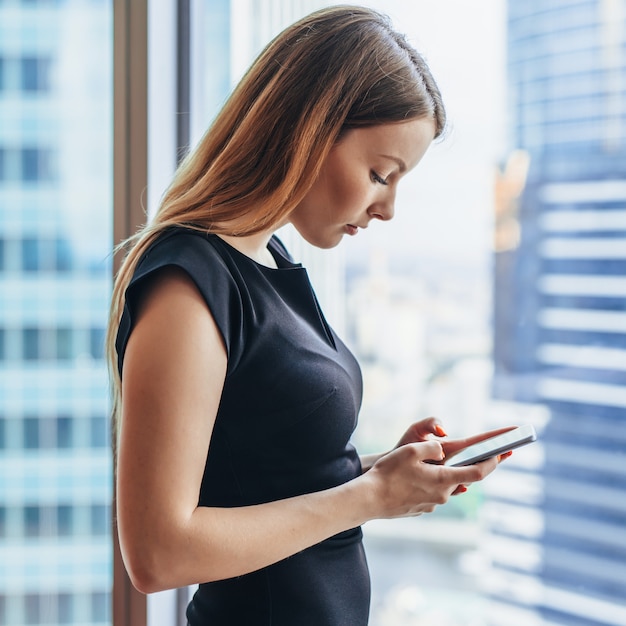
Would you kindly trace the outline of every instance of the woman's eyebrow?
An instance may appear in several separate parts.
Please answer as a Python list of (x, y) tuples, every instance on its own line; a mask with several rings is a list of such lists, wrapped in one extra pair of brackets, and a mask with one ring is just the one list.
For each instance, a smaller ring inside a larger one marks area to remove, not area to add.
[(382, 154), (378, 155), (384, 158), (389, 159), (397, 163), (400, 169), (400, 173), (404, 172), (407, 168), (405, 162), (400, 158), (395, 156), (384, 154)]

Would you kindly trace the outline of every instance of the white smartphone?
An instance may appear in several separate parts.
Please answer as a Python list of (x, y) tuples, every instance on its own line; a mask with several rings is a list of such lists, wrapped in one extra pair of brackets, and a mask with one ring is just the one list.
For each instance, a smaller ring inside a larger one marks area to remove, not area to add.
[(445, 460), (444, 465), (452, 466), (456, 467), (474, 464), (492, 457), (509, 451), (537, 440), (537, 436), (534, 427), (529, 424), (524, 425), (469, 446), (456, 453)]

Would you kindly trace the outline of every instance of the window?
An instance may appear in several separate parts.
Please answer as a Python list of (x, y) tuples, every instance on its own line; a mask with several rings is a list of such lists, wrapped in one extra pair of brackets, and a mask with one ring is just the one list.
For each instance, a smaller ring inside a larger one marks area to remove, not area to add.
[(35, 272), (39, 270), (40, 264), (40, 248), (38, 239), (29, 237), (22, 240), (22, 267), (24, 271), (31, 272)]
[(40, 348), (39, 344), (40, 340), (40, 328), (24, 328), (22, 332), (23, 350), (23, 359), (27, 361), (37, 361), (40, 357)]
[(50, 63), (48, 59), (29, 57), (23, 57), (20, 62), (21, 68), (21, 89), (25, 92), (41, 92), (50, 90)]
[(58, 272), (67, 272), (71, 270), (72, 266), (71, 248), (67, 240), (63, 238), (57, 238), (54, 243), (55, 247), (55, 267)]
[(73, 418), (66, 416), (61, 416), (56, 419), (56, 444), (58, 449), (70, 449), (73, 444)]
[(74, 510), (72, 506), (62, 504), (57, 506), (57, 532), (59, 537), (67, 537), (71, 536), (73, 532), (74, 514)]
[(91, 618), (94, 623), (104, 623), (109, 621), (109, 598), (108, 594), (101, 592), (93, 592), (90, 597), (91, 609)]
[(41, 508), (36, 505), (28, 505), (23, 508), (24, 522), (24, 532), (27, 537), (38, 537), (41, 532)]
[(108, 415), (108, 385), (102, 353), (86, 362), (82, 356), (90, 352), (88, 328), (105, 328), (107, 320), (106, 304), (111, 287), (112, 197), (112, 0), (68, 2), (57, 0), (0, 0), (0, 240), (0, 474), (11, 476), (11, 504), (5, 503), (5, 533), (10, 536), (10, 568), (0, 567), (0, 590), (11, 590), (0, 613), (0, 624), (80, 624), (84, 626), (107, 626), (111, 614), (101, 611), (102, 620), (92, 620), (91, 592), (101, 593), (105, 604), (111, 584), (110, 527), (92, 536), (90, 514), (82, 492), (105, 504), (111, 497), (112, 471), (105, 424), (99, 423), (97, 445), (84, 452), (97, 432), (92, 428), (91, 415)]
[(22, 181), (26, 183), (41, 182), (51, 180), (51, 156), (49, 150), (37, 147), (26, 147), (21, 149), (21, 169)]
[(70, 593), (59, 593), (57, 597), (57, 616), (58, 624), (62, 625), (65, 624), (70, 624), (74, 623), (74, 596)]
[(73, 345), (74, 339), (74, 331), (70, 328), (56, 328), (56, 356), (57, 360), (64, 361), (72, 359), (74, 355), (74, 349)]
[(22, 424), (23, 424), (23, 432), (24, 448), (27, 450), (34, 450), (40, 448), (40, 420), (36, 417), (24, 417)]
[[(623, 14), (608, 15), (616, 3), (585, 0), (550, 4), (487, 0), (482, 12), (463, 0), (426, 4), (414, 15), (416, 3), (377, 2), (426, 54), (442, 87), (452, 120), (452, 136), (431, 150), (398, 197), (396, 220), (376, 225), (344, 246), (334, 275), (322, 261), (307, 263), (324, 308), (360, 358), (366, 378), (366, 398), (357, 441), (362, 452), (386, 444), (408, 417), (440, 414), (451, 433), (467, 433), (503, 420), (528, 419), (544, 426), (537, 448), (517, 455), (492, 479), (431, 516), (365, 528), (373, 580), (371, 626), (427, 620), (467, 623), (467, 616), (495, 624), (626, 622), (623, 589), (624, 468), (618, 453), (624, 449), (624, 358), (624, 257), (607, 259), (601, 267), (590, 257), (541, 257), (532, 234), (541, 228), (538, 216), (555, 208), (539, 195), (553, 184), (604, 180), (603, 189), (575, 188), (573, 204), (586, 196), (585, 210), (604, 211), (613, 189), (613, 208), (623, 208), (626, 195), (610, 178), (624, 178), (624, 146), (616, 132), (614, 152), (599, 152), (603, 126), (586, 117), (579, 125), (567, 121), (589, 112), (624, 120), (624, 101), (605, 67), (623, 73)], [(0, 469), (8, 458), (23, 474), (41, 456), (59, 500), (47, 510), (26, 488), (17, 507), (0, 502), (0, 531), (25, 548), (42, 545), (48, 528), (63, 529), (67, 545), (57, 566), (65, 577), (50, 577), (47, 597), (17, 584), (33, 569), (26, 549), (17, 551), (7, 574), (0, 571), (0, 590), (11, 584), (11, 595), (0, 595), (0, 622), (110, 624), (110, 579), (98, 579), (91, 590), (71, 593), (95, 571), (107, 571), (110, 530), (106, 502), (110, 495), (109, 432), (106, 382), (96, 389), (93, 381), (103, 370), (101, 338), (107, 315), (97, 300), (75, 328), (65, 316), (78, 292), (103, 293), (110, 289), (111, 196), (111, 81), (112, 35), (112, 1), (101, 0), (74, 5), (56, 0), (0, 0), (1, 28), (15, 34), (10, 58), (0, 58), (0, 207), (12, 206), (6, 221), (0, 219), (0, 267), (22, 291), (0, 302), (8, 317), (0, 319)], [(228, 0), (187, 3), (201, 12), (192, 21), (191, 138), (197, 137), (252, 56), (281, 26), (323, 2), (241, 0), (236, 11)], [(491, 251), (494, 191), (501, 192), (493, 170), (515, 149), (530, 153), (529, 179), (514, 168), (524, 192), (503, 203), (520, 235), (511, 249)], [(102, 498), (77, 513), (68, 485), (56, 477), (63, 463), (74, 463), (73, 448), (88, 442), (90, 455), (73, 465), (74, 476), (92, 475)], [(169, 64), (149, 61), (164, 95), (150, 102), (152, 124), (159, 126), (158, 107), (165, 106), (177, 83), (168, 70), (177, 50), (169, 35), (155, 40)], [(132, 197), (140, 197), (148, 181), (151, 209), (175, 161), (176, 145), (151, 159), (151, 180), (139, 179)], [(543, 278), (580, 278), (573, 292), (558, 300), (536, 299)], [(59, 296), (51, 309), (33, 311), (26, 285), (53, 288)], [(589, 278), (611, 278), (616, 297), (579, 293)], [(590, 328), (587, 308), (611, 314), (613, 330)], [(141, 223), (141, 208), (125, 208), (115, 217), (120, 225)], [(56, 84), (56, 67), (79, 59), (80, 71)], [(46, 443), (51, 425), (59, 460), (32, 453)], [(139, 68), (139, 75), (117, 77), (116, 87), (146, 83), (148, 68)], [(589, 451), (611, 461), (610, 470), (582, 466)], [(88, 565), (82, 536), (78, 547), (68, 540), (85, 528), (91, 533)], [(104, 216), (102, 230), (80, 221), (90, 197), (89, 216)], [(158, 128), (161, 139), (173, 134), (175, 112)], [(90, 405), (78, 416), (64, 400), (77, 397)], [(71, 14), (72, 27), (90, 37), (66, 37), (62, 26)], [(568, 66), (574, 58), (584, 59), (589, 71), (582, 75)], [(36, 411), (43, 405), (56, 417), (44, 426)], [(594, 111), (592, 104), (606, 87), (612, 97)], [(75, 358), (83, 338), (91, 366)], [(88, 167), (96, 153), (106, 165), (94, 174)], [(508, 63), (508, 104), (503, 97), (504, 63)], [(45, 15), (46, 37), (32, 37)], [(42, 221), (63, 231), (36, 232)], [(128, 171), (142, 164), (141, 158), (128, 158)], [(523, 500), (525, 494), (535, 494), (545, 505)], [(140, 32), (122, 40), (141, 45)], [(52, 379), (67, 393), (50, 393)], [(442, 554), (438, 531), (447, 531)], [(539, 304), (560, 312), (539, 312)], [(139, 121), (149, 107), (138, 106)], [(50, 107), (52, 89), (59, 106)], [(149, 2), (151, 11), (166, 3)], [(493, 544), (493, 555), (480, 547)], [(4, 106), (10, 96), (18, 106)], [(571, 328), (572, 318), (584, 326)]]
[(24, 615), (25, 623), (29, 625), (34, 625), (42, 623), (41, 622), (43, 598), (38, 594), (29, 593), (24, 596)]
[(98, 416), (90, 419), (90, 445), (94, 448), (107, 448), (109, 444), (109, 430), (110, 426), (109, 422), (106, 418)]
[(89, 330), (90, 348), (90, 353), (93, 358), (98, 359), (102, 359), (104, 356), (105, 332), (105, 328), (92, 328)]
[(109, 532), (110, 520), (110, 507), (102, 504), (95, 504), (90, 506), (90, 521), (91, 533), (94, 535), (105, 535)]

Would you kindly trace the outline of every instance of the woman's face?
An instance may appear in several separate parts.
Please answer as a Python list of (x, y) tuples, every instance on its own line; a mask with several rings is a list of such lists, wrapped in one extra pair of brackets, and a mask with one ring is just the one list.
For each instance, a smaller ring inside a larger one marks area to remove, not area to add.
[(308, 243), (321, 248), (330, 248), (336, 246), (345, 234), (356, 235), (359, 229), (366, 228), (372, 219), (388, 220), (393, 217), (397, 186), (401, 178), (418, 164), (434, 137), (435, 125), (431, 119), (422, 118), (408, 121), (350, 130), (335, 144), (324, 162), (319, 176), (308, 193), (290, 215), (289, 220)]

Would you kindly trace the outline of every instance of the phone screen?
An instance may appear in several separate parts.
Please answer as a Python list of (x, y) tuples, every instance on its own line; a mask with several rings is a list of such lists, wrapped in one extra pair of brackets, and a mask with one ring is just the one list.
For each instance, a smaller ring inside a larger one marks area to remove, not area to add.
[(536, 433), (533, 425), (524, 425), (507, 432), (482, 441), (467, 447), (452, 456), (444, 462), (445, 465), (454, 466), (463, 466), (473, 464), (514, 449), (521, 446), (532, 442), (536, 440)]

